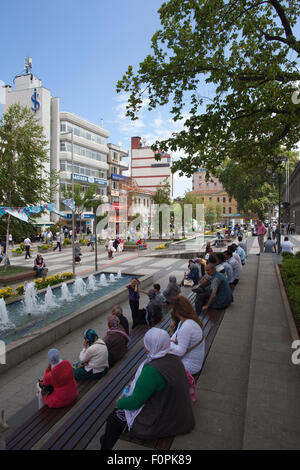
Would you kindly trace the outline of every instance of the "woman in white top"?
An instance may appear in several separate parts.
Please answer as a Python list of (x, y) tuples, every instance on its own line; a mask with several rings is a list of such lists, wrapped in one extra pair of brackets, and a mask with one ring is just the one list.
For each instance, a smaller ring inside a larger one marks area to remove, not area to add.
[(92, 329), (87, 329), (84, 334), (84, 347), (79, 356), (80, 362), (73, 365), (74, 371), (74, 375), (76, 380), (98, 379), (105, 375), (108, 369), (108, 350), (106, 345), (104, 341), (99, 338), (96, 332)]
[[(205, 341), (203, 331), (203, 326), (190, 302), (184, 296), (179, 296), (174, 300), (172, 316), (173, 320), (171, 324), (171, 332), (172, 332), (170, 353), (181, 357), (184, 367), (191, 374), (195, 374), (201, 370), (205, 353)], [(178, 322), (177, 329), (175, 327)]]

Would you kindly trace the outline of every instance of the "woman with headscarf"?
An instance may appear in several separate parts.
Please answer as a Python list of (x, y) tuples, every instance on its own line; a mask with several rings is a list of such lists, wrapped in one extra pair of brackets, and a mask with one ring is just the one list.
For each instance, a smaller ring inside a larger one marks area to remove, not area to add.
[[(37, 385), (39, 404), (40, 409), (44, 404), (51, 408), (61, 408), (70, 405), (78, 397), (77, 387), (72, 366), (69, 361), (61, 359), (58, 350), (52, 348), (48, 353), (48, 357), (49, 363), (43, 378)], [(44, 391), (47, 386), (47, 393)]]
[(107, 319), (108, 325), (109, 330), (103, 340), (107, 346), (108, 352), (108, 359), (109, 367), (111, 367), (117, 362), (126, 354), (127, 350), (127, 344), (130, 340), (129, 336), (126, 333), (120, 323), (120, 319), (115, 315), (109, 315)]
[(87, 380), (91, 379), (95, 380), (99, 379), (104, 376), (107, 372), (108, 368), (108, 352), (107, 347), (104, 341), (99, 338), (96, 332), (92, 329), (87, 329), (84, 334), (83, 350), (81, 352), (79, 356), (80, 362), (74, 365), (74, 374), (76, 380)]
[(190, 432), (195, 424), (189, 392), (189, 386), (185, 370), (181, 361), (178, 357), (170, 353), (170, 339), (167, 331), (156, 328), (152, 328), (145, 334), (144, 343), (147, 353), (146, 360), (139, 366), (134, 379), (130, 386), (128, 393), (117, 401), (117, 408), (107, 419), (105, 434), (100, 438), (101, 450), (111, 450), (121, 434), (127, 427), (133, 436), (142, 439), (151, 439), (162, 438)]

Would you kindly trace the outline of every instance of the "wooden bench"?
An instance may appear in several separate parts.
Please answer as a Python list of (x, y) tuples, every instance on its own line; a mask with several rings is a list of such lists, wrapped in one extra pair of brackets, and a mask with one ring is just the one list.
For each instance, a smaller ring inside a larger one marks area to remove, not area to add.
[[(105, 424), (107, 418), (115, 407), (115, 402), (122, 390), (134, 376), (137, 369), (140, 364), (146, 357), (146, 352), (143, 345), (139, 350), (135, 351), (116, 372), (114, 376), (108, 377), (88, 400), (83, 403), (80, 407), (41, 447), (42, 450), (79, 450), (86, 449), (92, 440)], [(207, 342), (205, 356), (206, 357), (211, 346), (216, 331), (215, 326), (220, 324), (223, 317), (224, 311), (220, 312), (207, 312), (201, 315), (201, 319), (203, 323), (204, 333)], [(159, 439), (155, 441), (142, 441), (131, 436), (125, 433), (121, 438), (152, 448), (156, 448), (161, 450), (169, 448), (172, 442), (173, 438), (167, 439)], [(158, 327), (168, 330), (171, 320), (170, 318), (165, 318)], [(188, 297), (193, 301), (197, 295), (196, 294), (192, 294)]]
[[(143, 345), (139, 345), (131, 354), (127, 355), (120, 365), (108, 375), (103, 377), (96, 389), (66, 420), (40, 447), (44, 450), (57, 450), (86, 449), (91, 441), (104, 425), (107, 418), (115, 406), (115, 401), (123, 389), (134, 376), (137, 369), (146, 356), (146, 352)], [(28, 449), (33, 448), (44, 435), (72, 408), (74, 404), (69, 407), (58, 409), (51, 409), (44, 407), (32, 416), (6, 439), (7, 450)], [(205, 360), (225, 311), (210, 312), (200, 315), (203, 325), (206, 342)], [(148, 447), (162, 450), (170, 448), (173, 438), (161, 439), (154, 441), (141, 441), (124, 434), (123, 439), (130, 440)], [(133, 340), (131, 348), (140, 340), (149, 327), (143, 325), (136, 327), (133, 331)], [(96, 382), (86, 382), (79, 385), (79, 392), (82, 397)], [(168, 330), (171, 320), (169, 314), (163, 318), (158, 327)], [(196, 294), (191, 293), (188, 298), (194, 305)]]
[[(205, 354), (201, 371), (193, 376), (196, 382), (199, 378), (215, 336), (224, 316), (225, 310), (209, 310), (204, 313), (200, 313), (199, 317), (203, 325), (203, 330), (205, 338)], [(175, 437), (162, 438), (151, 440), (142, 440), (131, 436), (128, 430), (121, 435), (120, 439), (153, 449), (162, 450), (169, 450)], [(196, 293), (191, 293), (188, 298), (194, 307), (195, 305)]]
[[(13, 450), (29, 449), (61, 419), (90, 389), (98, 383), (98, 381), (90, 380), (78, 382), (78, 396), (76, 401), (67, 407), (56, 409), (51, 409), (46, 406), (39, 410), (35, 411), (37, 404), (37, 399), (32, 400), (28, 405), (28, 412), (22, 410), (17, 414), (20, 416), (24, 415), (31, 415), (25, 419), (20, 418), (21, 424), (13, 425), (13, 430), (6, 438), (6, 449)], [(150, 327), (146, 325), (138, 325), (130, 334), (131, 340), (128, 345), (128, 351), (130, 351), (143, 337), (145, 333)], [(12, 421), (14, 423), (18, 423), (18, 415)]]

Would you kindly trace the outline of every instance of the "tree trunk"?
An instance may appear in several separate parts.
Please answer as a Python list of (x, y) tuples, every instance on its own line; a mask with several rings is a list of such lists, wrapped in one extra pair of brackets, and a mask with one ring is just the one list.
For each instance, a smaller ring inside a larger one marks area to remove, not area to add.
[(8, 264), (9, 260), (8, 253), (9, 237), (10, 219), (10, 214), (8, 214), (7, 228), (6, 235), (6, 251), (4, 261), (4, 271), (8, 270), (7, 269)]

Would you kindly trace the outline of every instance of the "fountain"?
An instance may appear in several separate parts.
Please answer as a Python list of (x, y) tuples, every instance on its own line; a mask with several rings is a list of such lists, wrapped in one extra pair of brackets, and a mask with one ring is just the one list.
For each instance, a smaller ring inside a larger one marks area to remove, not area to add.
[(108, 285), (107, 282), (106, 277), (104, 273), (103, 272), (100, 276), (100, 280), (99, 285), (103, 287)]
[(119, 270), (117, 276), (116, 274), (116, 279), (121, 279), (122, 277), (121, 270)]
[(62, 301), (66, 301), (68, 302), (72, 300), (72, 296), (70, 292), (66, 283), (64, 282), (61, 287), (61, 299)]
[(87, 285), (88, 290), (95, 291), (97, 287), (96, 284), (95, 278), (94, 275), (91, 274), (88, 278)]
[(87, 294), (87, 290), (86, 285), (82, 278), (78, 276), (77, 276), (73, 285), (73, 289), (74, 295), (79, 296), (84, 296)]
[(77, 277), (72, 284), (64, 283), (59, 287), (50, 288), (50, 286), (43, 292), (38, 292), (33, 281), (25, 284), (23, 300), (16, 301), (5, 304), (4, 300), (0, 298), (0, 340), (5, 340), (5, 342), (11, 342), (44, 326), (49, 325), (59, 319), (97, 300), (101, 301), (101, 297), (109, 295), (114, 295), (114, 291), (126, 285), (130, 281), (131, 276), (124, 274), (120, 280), (117, 276), (109, 273), (99, 273), (85, 278)]
[(31, 282), (25, 285), (24, 294), (24, 299), (23, 303), (24, 307), (24, 313), (30, 314), (35, 313), (39, 311), (37, 300), (37, 291), (34, 282)]
[(4, 330), (12, 328), (16, 327), (15, 326), (12, 322), (10, 322), (7, 311), (5, 300), (2, 298), (0, 298), (0, 330)]
[(45, 297), (44, 304), (40, 306), (40, 309), (43, 311), (47, 311), (52, 308), (57, 307), (58, 305), (56, 301), (56, 297), (54, 295), (50, 286), (48, 286), (46, 292)]

